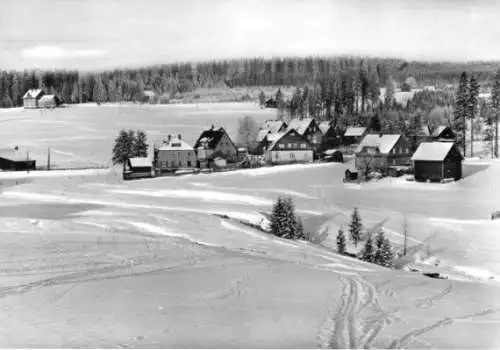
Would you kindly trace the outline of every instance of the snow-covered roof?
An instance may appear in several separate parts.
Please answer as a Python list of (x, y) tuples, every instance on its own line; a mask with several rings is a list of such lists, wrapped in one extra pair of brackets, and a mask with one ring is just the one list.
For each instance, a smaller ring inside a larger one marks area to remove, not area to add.
[(130, 165), (132, 168), (141, 167), (152, 167), (152, 163), (151, 159), (143, 157), (135, 157), (133, 158), (129, 158)]
[(432, 136), (435, 137), (439, 137), (443, 132), (447, 127), (448, 129), (448, 127), (444, 125), (441, 125), (439, 126), (433, 131)]
[(388, 154), (392, 149), (398, 141), (401, 136), (400, 134), (385, 134), (381, 135), (377, 134), (370, 134), (366, 135), (356, 149), (356, 154), (362, 151), (364, 147), (370, 147), (377, 148), (381, 154)]
[(55, 99), (57, 97), (54, 95), (45, 95), (41, 97), (39, 101), (42, 102), (50, 102), (50, 101)]
[(270, 134), (271, 132), (270, 130), (264, 129), (265, 130), (260, 130), (258, 133), (257, 137), (257, 141), (260, 142), (266, 137), (266, 135)]
[(426, 136), (431, 136), (431, 132), (429, 126), (427, 125), (422, 125), (422, 128), (421, 129), (425, 137)]
[(25, 94), (23, 97), (24, 98), (37, 98), (42, 92), (42, 90), (40, 89), (29, 89)]
[(18, 148), (17, 149), (13, 148), (8, 148), (6, 149), (0, 149), (0, 157), (3, 158), (13, 161), (24, 161), (29, 160), (27, 152)]
[(454, 146), (454, 143), (450, 142), (425, 142), (421, 143), (412, 157), (412, 160), (417, 161), (443, 161)]
[(348, 127), (344, 134), (344, 136), (351, 137), (356, 137), (363, 136), (366, 130), (366, 127)]
[(151, 90), (144, 90), (143, 93), (144, 96), (149, 97), (154, 97), (155, 95), (155, 93)]
[(318, 126), (321, 131), (323, 135), (325, 135), (331, 127), (331, 125), (329, 121), (324, 121), (320, 123), (319, 126)]
[(302, 119), (292, 119), (288, 125), (288, 130), (290, 130), (294, 129), (295, 131), (301, 135), (303, 135), (310, 125), (314, 120), (313, 118), (306, 118)]
[(159, 149), (159, 151), (194, 151), (193, 147), (183, 140), (178, 137), (177, 138), (173, 138), (169, 141), (164, 142), (162, 145)]
[(264, 122), (263, 129), (263, 130), (267, 130), (271, 132), (272, 133), (277, 133), (283, 126), (284, 124), (286, 128), (286, 124), (284, 121), (278, 120), (267, 120)]

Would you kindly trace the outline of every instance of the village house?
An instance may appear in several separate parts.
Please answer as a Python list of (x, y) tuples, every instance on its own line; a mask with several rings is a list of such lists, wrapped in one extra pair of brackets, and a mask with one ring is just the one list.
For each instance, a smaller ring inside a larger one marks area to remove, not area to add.
[(360, 143), (367, 134), (367, 130), (368, 131), (366, 127), (348, 127), (345, 132), (343, 136), (343, 141), (344, 145), (356, 145)]
[(322, 133), (316, 121), (312, 118), (306, 118), (302, 119), (292, 119), (288, 125), (288, 130), (294, 130), (300, 135), (307, 139), (315, 153), (319, 153), (321, 151), (322, 139)]
[(410, 141), (404, 136), (400, 134), (368, 134), (364, 138), (358, 146), (355, 153), (355, 168), (366, 173), (373, 170), (385, 172), (392, 166), (409, 166), (412, 153), (410, 147)]
[(19, 171), (36, 170), (36, 161), (29, 159), (29, 154), (25, 151), (21, 151), (17, 146), (13, 148), (4, 149), (0, 149), (0, 170), (9, 171)]
[(225, 159), (229, 162), (236, 162), (238, 159), (238, 153), (237, 148), (223, 127), (217, 129), (212, 125), (211, 129), (203, 131), (202, 133), (196, 142), (194, 148), (195, 149), (199, 160), (202, 158), (208, 162), (210, 162), (217, 157)]
[(265, 101), (265, 108), (275, 108), (279, 107), (277, 105), (277, 101), (274, 99), (272, 98), (270, 98)]
[(23, 97), (23, 104), (24, 108), (28, 109), (29, 108), (39, 108), (39, 101), (45, 93), (40, 89), (29, 89), (25, 94)]
[(434, 141), (451, 142), (455, 142), (456, 138), (456, 134), (453, 131), (449, 126), (441, 125), (437, 127), (436, 127), (432, 133), (432, 138)]
[(155, 103), (156, 97), (156, 95), (154, 91), (150, 90), (144, 90), (142, 94), (142, 98), (141, 102), (144, 103), (148, 103), (152, 104)]
[(322, 134), (322, 145), (321, 147), (323, 151), (326, 150), (338, 147), (342, 144), (342, 138), (340, 134), (337, 129), (333, 126), (331, 122), (327, 121), (324, 121), (319, 124), (319, 128)]
[(425, 142), (420, 144), (412, 158), (415, 180), (420, 181), (443, 181), (446, 179), (451, 179), (458, 180), (462, 178), (462, 166), (463, 156), (454, 142)]
[(123, 179), (126, 180), (135, 178), (139, 178), (154, 177), (154, 170), (153, 165), (151, 159), (144, 157), (134, 157), (132, 158), (128, 158), (125, 163), (123, 169)]
[(180, 134), (173, 138), (170, 134), (159, 148), (157, 148), (155, 158), (155, 167), (161, 172), (174, 170), (184, 168), (192, 168), (197, 166), (197, 160), (195, 151), (193, 147), (183, 140)]
[(267, 137), (272, 139), (272, 142), (265, 151), (265, 160), (272, 164), (302, 163), (313, 162), (313, 148), (306, 138), (293, 129), (288, 129), (287, 131), (276, 134), (271, 134)]
[(55, 108), (60, 105), (60, 100), (54, 95), (44, 95), (39, 99), (38, 103), (38, 107), (41, 108)]

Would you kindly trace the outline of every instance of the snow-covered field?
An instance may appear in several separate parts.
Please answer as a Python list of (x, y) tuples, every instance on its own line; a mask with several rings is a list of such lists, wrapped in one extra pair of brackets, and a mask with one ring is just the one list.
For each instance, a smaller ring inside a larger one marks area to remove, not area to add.
[[(63, 174), (25, 179), (9, 178), (0, 179), (0, 308), (0, 347), (48, 347), (313, 348), (326, 345), (339, 348), (499, 348), (500, 309), (500, 223), (489, 220), (491, 212), (500, 209), (499, 194), (500, 163), (482, 160), (464, 164), (465, 180), (449, 184), (421, 184), (394, 178), (361, 185), (347, 185), (340, 180), (349, 164), (294, 165), (235, 172), (122, 182), (119, 172)], [(421, 273), (389, 270), (336, 254), (333, 250), (336, 232), (340, 226), (346, 227), (353, 207), (359, 207), (365, 228), (372, 229), (382, 225), (397, 250), (401, 247), (403, 218), (408, 220), (411, 265), (426, 271), (446, 272), (452, 279), (438, 280), (423, 277)], [(242, 223), (268, 227), (266, 214), (279, 194), (292, 196), (308, 230), (329, 229), (330, 236), (321, 247), (307, 243), (281, 240)]]

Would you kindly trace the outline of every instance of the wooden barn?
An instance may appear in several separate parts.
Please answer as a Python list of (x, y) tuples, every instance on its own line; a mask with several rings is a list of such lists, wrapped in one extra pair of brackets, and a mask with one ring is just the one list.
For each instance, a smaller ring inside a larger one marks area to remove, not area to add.
[(143, 178), (154, 177), (154, 170), (152, 162), (149, 158), (143, 157), (135, 157), (133, 158), (129, 158), (125, 163), (123, 169), (123, 179), (125, 180), (137, 178)]
[(284, 133), (272, 134), (273, 141), (265, 151), (265, 160), (272, 164), (302, 163), (313, 162), (313, 150), (312, 146), (306, 138), (295, 130), (294, 129), (290, 129)]
[(9, 171), (21, 171), (36, 170), (36, 161), (29, 159), (28, 154), (21, 152), (17, 147), (12, 149), (6, 149), (0, 150), (0, 170)]
[(355, 165), (356, 169), (365, 171), (376, 170), (386, 172), (390, 166), (409, 166), (411, 162), (411, 155), (410, 142), (403, 134), (369, 134), (363, 139), (357, 148), (355, 154)]
[(160, 172), (165, 171), (169, 171), (184, 168), (193, 168), (197, 166), (197, 160), (195, 151), (193, 147), (183, 140), (180, 134), (173, 138), (171, 134), (157, 150), (155, 158), (155, 166)]
[(55, 108), (60, 105), (60, 100), (54, 95), (44, 95), (39, 99), (38, 103), (38, 107), (41, 108)]
[(238, 153), (236, 145), (233, 142), (228, 134), (223, 127), (216, 129), (213, 125), (211, 129), (203, 131), (194, 146), (199, 159), (200, 150), (203, 150), (203, 157), (209, 162), (216, 157), (220, 157), (227, 160), (229, 162), (236, 162), (238, 159)]
[(31, 89), (27, 91), (23, 97), (23, 104), (24, 108), (28, 109), (31, 108), (39, 108), (39, 101), (45, 93), (40, 89)]
[(458, 180), (462, 178), (462, 165), (463, 157), (455, 143), (451, 142), (425, 142), (420, 144), (412, 159), (414, 171), (414, 176), (416, 181), (443, 181), (446, 179), (451, 179)]

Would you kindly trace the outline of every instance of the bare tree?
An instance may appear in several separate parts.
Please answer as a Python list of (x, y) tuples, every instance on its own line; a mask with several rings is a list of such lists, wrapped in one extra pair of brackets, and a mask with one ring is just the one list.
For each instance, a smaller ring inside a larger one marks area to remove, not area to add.
[(250, 116), (245, 116), (239, 120), (238, 133), (238, 139), (239, 143), (246, 146), (248, 150), (249, 147), (255, 143), (257, 139), (258, 131), (258, 126), (254, 118)]

